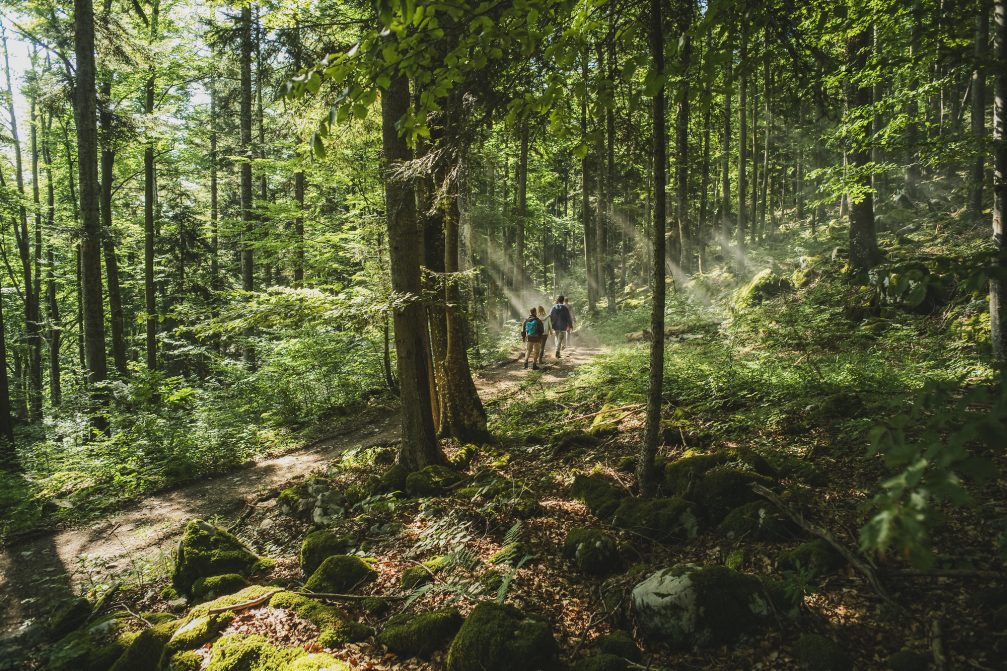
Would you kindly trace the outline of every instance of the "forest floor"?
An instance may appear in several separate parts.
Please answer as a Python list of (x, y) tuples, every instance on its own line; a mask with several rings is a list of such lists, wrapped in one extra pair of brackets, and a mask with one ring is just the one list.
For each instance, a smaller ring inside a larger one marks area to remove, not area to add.
[[(349, 424), (341, 432), (281, 455), (252, 462), (228, 474), (196, 481), (143, 499), (89, 526), (39, 532), (0, 549), (0, 650), (0, 669), (4, 669), (4, 641), (10, 642), (35, 625), (40, 617), (51, 610), (52, 604), (66, 599), (67, 595), (124, 580), (141, 585), (149, 574), (162, 574), (171, 564), (171, 552), (183, 523), (194, 518), (213, 518), (225, 524), (234, 522), (264, 502), (273, 503), (280, 488), (289, 487), (330, 463), (344, 452), (393, 443), (399, 435), (398, 413), (392, 408), (368, 411), (365, 419)], [(587, 332), (579, 332), (561, 360), (548, 354), (539, 374), (524, 369), (517, 357), (481, 371), (475, 380), (481, 396), (487, 402), (529, 384), (543, 386), (563, 383), (574, 369), (604, 350)]]

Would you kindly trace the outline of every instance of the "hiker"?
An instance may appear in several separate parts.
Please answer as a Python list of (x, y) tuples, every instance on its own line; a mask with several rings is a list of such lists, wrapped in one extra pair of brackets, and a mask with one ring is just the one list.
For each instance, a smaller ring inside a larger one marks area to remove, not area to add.
[(536, 310), (533, 306), (530, 310), (530, 316), (522, 323), (521, 334), (522, 340), (526, 345), (526, 355), (524, 365), (524, 369), (528, 368), (529, 360), (532, 364), (533, 371), (539, 369), (538, 363), (541, 351), (544, 332), (544, 325), (537, 315)]
[(568, 341), (569, 335), (572, 331), (574, 323), (574, 319), (570, 310), (566, 303), (564, 295), (559, 295), (556, 300), (556, 304), (552, 308), (549, 315), (550, 325), (555, 338), (555, 358), (561, 358), (561, 352), (565, 347)]
[(551, 317), (546, 312), (544, 306), (539, 305), (537, 309), (537, 316), (543, 324), (543, 330), (544, 332), (541, 345), (539, 349), (539, 354), (538, 363), (544, 363), (544, 356), (548, 343), (551, 330)]

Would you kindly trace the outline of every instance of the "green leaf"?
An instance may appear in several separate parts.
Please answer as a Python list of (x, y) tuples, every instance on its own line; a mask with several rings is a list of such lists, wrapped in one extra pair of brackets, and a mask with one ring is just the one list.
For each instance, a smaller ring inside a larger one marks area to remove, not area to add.
[(312, 151), (315, 157), (319, 159), (325, 159), (326, 151), (323, 140), (319, 134), (315, 133), (312, 137)]

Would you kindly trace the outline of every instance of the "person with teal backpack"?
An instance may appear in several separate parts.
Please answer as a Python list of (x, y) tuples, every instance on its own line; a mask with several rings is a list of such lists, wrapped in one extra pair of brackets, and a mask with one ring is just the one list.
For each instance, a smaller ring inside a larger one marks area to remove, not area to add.
[(528, 367), (529, 362), (531, 362), (533, 370), (539, 370), (538, 361), (545, 333), (545, 329), (542, 320), (538, 318), (535, 307), (530, 309), (530, 315), (523, 323), (521, 329), (521, 337), (526, 346), (526, 352), (524, 368)]

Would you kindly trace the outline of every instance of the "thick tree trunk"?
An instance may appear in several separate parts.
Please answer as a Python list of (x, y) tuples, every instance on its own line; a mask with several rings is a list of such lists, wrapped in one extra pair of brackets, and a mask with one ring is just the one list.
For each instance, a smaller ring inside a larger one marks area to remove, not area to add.
[[(595, 228), (592, 221), (592, 209), (590, 205), (590, 151), (588, 150), (581, 162), (582, 171), (581, 188), (581, 213), (584, 241), (585, 275), (587, 286), (588, 310), (592, 314), (596, 312), (600, 290), (596, 271), (597, 265), (598, 242)], [(588, 59), (586, 51), (582, 57), (581, 73), (584, 90), (581, 95), (581, 116), (580, 120), (581, 140), (587, 147), (588, 139), (587, 109), (588, 69)]]
[[(850, 267), (855, 272), (864, 271), (874, 266), (879, 261), (875, 224), (871, 175), (864, 172), (872, 159), (870, 149), (862, 140), (853, 145), (848, 153), (850, 165), (856, 172), (858, 182), (865, 192), (857, 202), (850, 202)], [(872, 43), (870, 28), (865, 28), (848, 38), (847, 46), (851, 67), (854, 72), (861, 72), (866, 68)], [(850, 83), (849, 104), (851, 109), (866, 107), (872, 105), (872, 88), (862, 83)]]
[(125, 339), (125, 323), (121, 295), (112, 216), (112, 188), (114, 176), (115, 151), (112, 147), (111, 113), (106, 109), (110, 85), (103, 84), (104, 102), (99, 112), (99, 123), (101, 127), (102, 148), (100, 158), (100, 202), (99, 206), (102, 222), (102, 242), (105, 261), (105, 270), (109, 302), (109, 321), (113, 362), (118, 374), (124, 377), (128, 375), (127, 354)]
[(971, 129), (975, 146), (970, 178), (969, 205), (970, 215), (976, 220), (981, 219), (983, 203), (983, 190), (985, 178), (986, 138), (986, 78), (985, 73), (989, 32), (989, 0), (978, 0), (978, 5), (974, 43), (974, 63), (971, 84)]
[[(144, 266), (145, 310), (145, 345), (147, 369), (151, 371), (158, 370), (158, 353), (157, 332), (158, 322), (154, 274), (155, 256), (155, 214), (156, 184), (154, 142), (149, 138), (144, 149)], [(155, 79), (156, 75), (153, 65), (145, 84), (145, 112), (151, 121), (154, 109)], [(152, 45), (158, 37), (159, 0), (153, 0), (149, 21), (149, 38)]]
[[(649, 496), (655, 492), (656, 486), (655, 458), (662, 433), (662, 421), (664, 362), (665, 303), (666, 295), (665, 274), (666, 182), (667, 148), (664, 89), (663, 83), (654, 97), (652, 117), (653, 127), (653, 160), (655, 185), (653, 235), (653, 259), (650, 364), (645, 438), (637, 465), (637, 478), (641, 494)], [(650, 0), (649, 35), (651, 63), (657, 76), (663, 78), (664, 72), (664, 41), (663, 37), (662, 0)]]
[(392, 288), (394, 292), (409, 299), (398, 304), (394, 312), (395, 336), (401, 402), (402, 436), (398, 457), (398, 462), (412, 469), (445, 461), (435, 434), (432, 415), (432, 401), (428, 384), (426, 322), (424, 307), (421, 300), (420, 257), (421, 246), (418, 232), (414, 190), (410, 184), (393, 177), (398, 164), (411, 159), (411, 153), (404, 139), (399, 136), (395, 124), (408, 113), (410, 102), (408, 81), (398, 76), (381, 95), (383, 156), (385, 163), (385, 189)]
[(1007, 272), (1007, 241), (1004, 236), (1007, 225), (1007, 0), (993, 0), (995, 49), (994, 60), (995, 77), (994, 82), (994, 102), (993, 135), (994, 151), (993, 212), (992, 225), (998, 272), (990, 277), (990, 311), (991, 339), (994, 356), (1002, 367), (1007, 359), (1005, 348), (1004, 335), (1007, 330), (1007, 316), (1004, 309), (1004, 277)]

